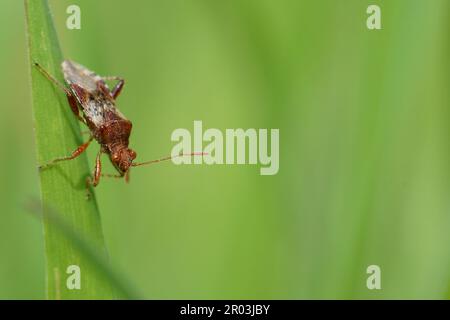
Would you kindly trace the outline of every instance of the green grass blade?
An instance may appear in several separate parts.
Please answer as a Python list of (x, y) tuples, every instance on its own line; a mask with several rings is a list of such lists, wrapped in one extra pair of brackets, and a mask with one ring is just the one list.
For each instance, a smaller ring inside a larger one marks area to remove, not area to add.
[(66, 222), (62, 220), (61, 214), (58, 213), (49, 206), (44, 205), (39, 201), (32, 199), (30, 200), (26, 207), (33, 215), (42, 220), (43, 216), (41, 211), (45, 210), (48, 223), (50, 223), (54, 226), (68, 238), (79, 249), (83, 256), (88, 258), (90, 263), (94, 265), (96, 269), (108, 278), (120, 296), (129, 299), (139, 299), (140, 295), (134, 286), (131, 285), (127, 278), (123, 277), (123, 275), (111, 266), (105, 255), (100, 254), (81, 236), (70, 227)]
[[(47, 205), (55, 209), (75, 232), (87, 240), (92, 248), (106, 257), (106, 251), (99, 213), (95, 198), (86, 201), (85, 179), (90, 172), (85, 154), (74, 160), (65, 162), (40, 172), (40, 182), (44, 216), (43, 220), (45, 244), (47, 279), (47, 295), (49, 299), (107, 299), (114, 298), (113, 286), (107, 276), (101, 274), (70, 238), (49, 221), (46, 210)], [(33, 65), (34, 61), (38, 62), (62, 83), (60, 64), (63, 59), (47, 1), (43, 0), (25, 0), (32, 89), (33, 109), (38, 163), (41, 164), (56, 157), (70, 154), (82, 141), (79, 125), (71, 112), (63, 93), (45, 78)], [(81, 290), (70, 290), (66, 287), (67, 269), (69, 265), (78, 265), (81, 270)]]

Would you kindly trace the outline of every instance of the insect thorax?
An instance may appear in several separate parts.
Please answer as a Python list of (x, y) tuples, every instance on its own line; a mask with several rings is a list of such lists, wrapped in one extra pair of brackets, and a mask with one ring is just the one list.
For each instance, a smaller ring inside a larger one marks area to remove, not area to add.
[(106, 147), (106, 149), (110, 150), (116, 147), (127, 147), (129, 142), (129, 138), (131, 131), (132, 125), (130, 121), (126, 120), (117, 120), (108, 122), (97, 129), (94, 133), (96, 140), (102, 145)]

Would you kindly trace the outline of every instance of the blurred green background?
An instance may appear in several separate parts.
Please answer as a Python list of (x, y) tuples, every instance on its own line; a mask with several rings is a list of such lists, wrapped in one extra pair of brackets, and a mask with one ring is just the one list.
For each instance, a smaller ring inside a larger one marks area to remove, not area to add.
[[(450, 143), (450, 77), (450, 2), (446, 0), (344, 0), (280, 0), (211, 1), (207, 0), (129, 1), (50, 0), (64, 56), (80, 62), (103, 75), (122, 75), (127, 81), (117, 105), (134, 124), (131, 144), (142, 161), (169, 154), (173, 144), (169, 139), (174, 128), (192, 128), (194, 120), (202, 120), (205, 128), (280, 128), (280, 172), (274, 176), (259, 176), (259, 166), (178, 166), (168, 163), (133, 170), (130, 184), (104, 179), (96, 190), (111, 262), (148, 298), (268, 298), (450, 298)], [(0, 18), (0, 78), (1, 96), (0, 133), (2, 178), (0, 184), (1, 217), (0, 230), (0, 298), (45, 298), (45, 277), (42, 226), (23, 209), (28, 198), (39, 196), (31, 108), (30, 85), (22, 1), (2, 0)], [(382, 291), (366, 289), (366, 267), (374, 263), (382, 267)], [(382, 31), (369, 31), (366, 27), (367, 5), (378, 4), (382, 10)], [(69, 30), (65, 28), (66, 9), (71, 3), (81, 6), (82, 30)], [(92, 165), (98, 147), (90, 146), (89, 157)], [(109, 162), (104, 171), (113, 171)]]

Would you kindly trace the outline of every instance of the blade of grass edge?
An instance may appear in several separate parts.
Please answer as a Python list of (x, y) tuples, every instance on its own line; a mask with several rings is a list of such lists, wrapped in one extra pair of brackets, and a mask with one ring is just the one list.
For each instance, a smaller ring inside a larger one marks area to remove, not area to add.
[(36, 199), (31, 198), (26, 204), (25, 209), (36, 217), (42, 221), (43, 215), (43, 209), (46, 211), (47, 221), (59, 229), (65, 236), (71, 240), (73, 244), (77, 247), (84, 256), (88, 258), (91, 263), (95, 265), (96, 269), (107, 276), (118, 291), (127, 299), (140, 299), (141, 294), (137, 290), (121, 273), (112, 266), (104, 255), (100, 254), (80, 235), (75, 232), (66, 222), (62, 220), (61, 214), (59, 214), (49, 206), (44, 205)]
[[(85, 180), (89, 172), (87, 157), (83, 154), (75, 160), (64, 162), (59, 165), (40, 172), (40, 184), (43, 207), (43, 227), (45, 243), (47, 299), (112, 299), (116, 296), (112, 285), (107, 277), (101, 274), (89, 260), (83, 256), (75, 244), (48, 220), (46, 209), (47, 204), (56, 210), (75, 232), (83, 236), (96, 251), (107, 256), (98, 208), (94, 195), (90, 200), (86, 200)], [(75, 149), (82, 141), (79, 126), (71, 112), (63, 93), (51, 83), (33, 66), (33, 62), (38, 62), (61, 82), (62, 80), (60, 65), (62, 56), (47, 0), (25, 0), (25, 12), (27, 25), (28, 47), (31, 70), (31, 81), (34, 125), (38, 163), (40, 164), (59, 156), (66, 155)], [(69, 290), (66, 285), (67, 269), (70, 265), (78, 265), (81, 271), (81, 290)]]

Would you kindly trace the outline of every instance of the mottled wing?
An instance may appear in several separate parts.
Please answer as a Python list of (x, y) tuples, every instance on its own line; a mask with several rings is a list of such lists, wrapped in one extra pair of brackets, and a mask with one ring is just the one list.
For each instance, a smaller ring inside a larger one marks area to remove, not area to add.
[(62, 68), (65, 80), (76, 97), (79, 103), (87, 121), (98, 127), (112, 120), (126, 119), (115, 106), (114, 100), (111, 95), (108, 87), (101, 77), (83, 66), (75, 62), (66, 59), (62, 64)]
[(61, 65), (65, 80), (70, 85), (75, 84), (81, 87), (88, 92), (93, 93), (97, 90), (97, 82), (102, 81), (101, 77), (83, 66), (75, 62), (68, 60), (64, 60)]

